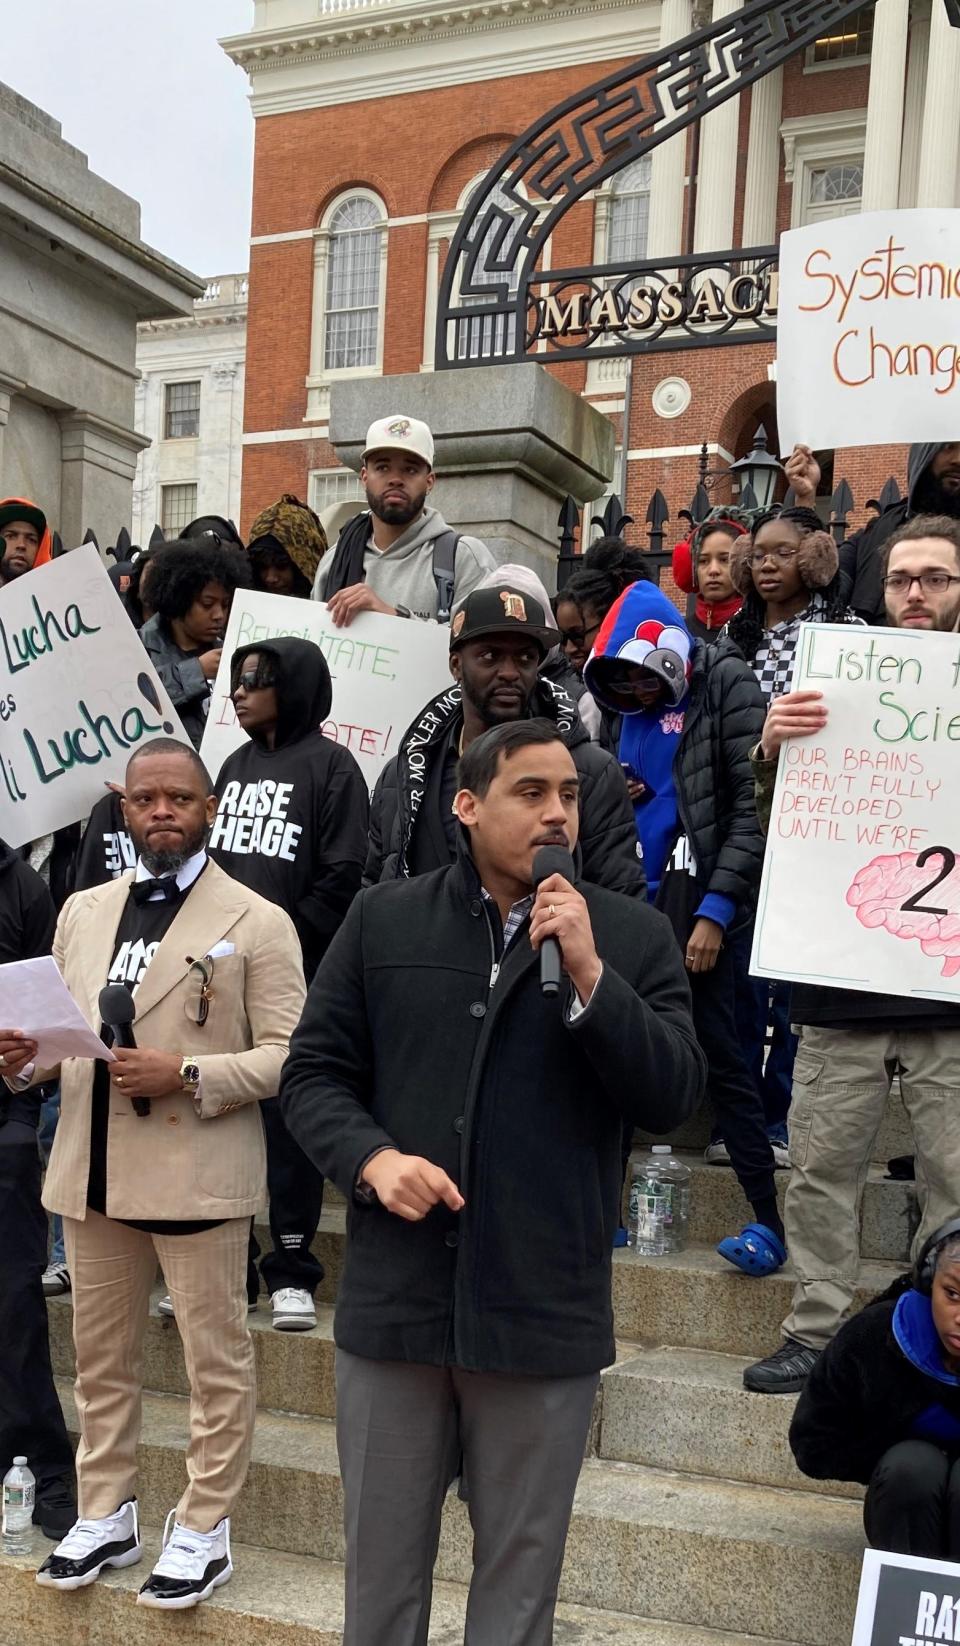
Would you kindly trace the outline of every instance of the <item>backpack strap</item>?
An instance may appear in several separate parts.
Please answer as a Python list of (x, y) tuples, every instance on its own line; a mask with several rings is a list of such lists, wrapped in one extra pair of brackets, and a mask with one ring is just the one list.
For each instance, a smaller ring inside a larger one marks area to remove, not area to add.
[(437, 590), (437, 622), (449, 624), (454, 597), (455, 579), (455, 568), (457, 549), (462, 535), (449, 529), (435, 539), (433, 554), (433, 574)]

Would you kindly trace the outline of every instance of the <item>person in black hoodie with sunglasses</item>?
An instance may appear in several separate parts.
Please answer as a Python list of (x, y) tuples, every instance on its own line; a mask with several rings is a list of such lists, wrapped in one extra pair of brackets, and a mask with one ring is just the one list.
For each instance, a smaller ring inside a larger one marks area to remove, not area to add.
[[(313, 642), (286, 636), (241, 647), (232, 655), (231, 694), (237, 717), (249, 740), (225, 761), (215, 785), (220, 804), (209, 842), (210, 855), (233, 877), (285, 909), (293, 921), (301, 942), (306, 980), (310, 982), (360, 886), (367, 841), (369, 806), (366, 784), (353, 754), (320, 733), (332, 705), (331, 679), (323, 652)], [(272, 1250), (262, 1259), (261, 1276), (272, 1297), (274, 1328), (305, 1331), (316, 1324), (313, 1296), (324, 1270), (309, 1250), (321, 1213), (323, 1180), (285, 1128), (276, 1098), (262, 1104), (267, 1141)], [(259, 1285), (255, 1263), (260, 1251), (252, 1235), (247, 1292), (254, 1303)]]

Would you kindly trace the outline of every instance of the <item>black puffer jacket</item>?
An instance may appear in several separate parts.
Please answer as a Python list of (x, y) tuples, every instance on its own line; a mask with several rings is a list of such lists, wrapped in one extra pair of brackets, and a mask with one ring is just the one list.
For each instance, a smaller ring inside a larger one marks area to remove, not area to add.
[(693, 654), (690, 694), (674, 769), (680, 817), (692, 845), (701, 891), (719, 893), (742, 905), (753, 899), (763, 860), (763, 839), (756, 811), (750, 749), (760, 740), (765, 716), (763, 697), (752, 671), (731, 641), (722, 637), (716, 644), (696, 643)]
[(948, 514), (960, 517), (960, 498), (944, 494), (930, 471), (930, 466), (941, 449), (941, 445), (920, 443), (911, 446), (908, 461), (908, 496), (887, 509), (859, 533), (843, 544), (840, 552), (841, 566), (850, 586), (848, 604), (866, 623), (883, 626), (886, 620), (882, 581), (881, 549), (897, 529), (918, 514)]
[[(422, 874), (451, 863), (456, 857), (457, 835), (452, 823), (448, 828), (450, 794), (444, 807), (444, 780), (463, 727), (460, 686), (453, 686), (429, 703), (402, 739), (400, 753), (383, 769), (372, 798), (369, 847), (363, 885)], [(590, 740), (571, 698), (561, 688), (540, 677), (530, 704), (530, 717), (544, 717), (557, 723), (580, 776), (580, 849), (584, 878), (599, 886), (643, 898), (646, 883), (639, 857), (633, 813), (622, 772), (614, 758)]]

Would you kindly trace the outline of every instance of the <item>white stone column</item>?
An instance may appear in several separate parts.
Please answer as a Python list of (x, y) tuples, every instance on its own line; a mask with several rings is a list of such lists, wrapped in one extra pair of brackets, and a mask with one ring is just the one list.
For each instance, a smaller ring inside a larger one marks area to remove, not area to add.
[(909, 33), (909, 52), (907, 68), (900, 176), (899, 205), (903, 208), (916, 206), (925, 90), (928, 65), (930, 30), (930, 0), (914, 0), (911, 10)]
[[(683, 242), (683, 223), (688, 132), (684, 129), (652, 151), (651, 193), (648, 232), (648, 257), (652, 259), (679, 255)], [(660, 47), (668, 47), (691, 32), (692, 0), (662, 0), (660, 34)]]
[(903, 121), (909, 12), (909, 0), (878, 0), (875, 7), (869, 88), (862, 203), (864, 211), (896, 208), (899, 196), (899, 174)]
[(440, 234), (431, 226), (428, 242), (424, 315), (423, 356), (421, 370), (433, 372), (435, 364), (435, 349), (440, 269)]
[(770, 245), (776, 241), (778, 196), (780, 169), (780, 126), (782, 114), (783, 69), (781, 65), (752, 86), (742, 234), (743, 247)]
[[(739, 95), (729, 99), (704, 118), (701, 129), (694, 248), (696, 252), (731, 249), (734, 238), (734, 212), (737, 172), (740, 102)], [(741, 8), (741, 0), (713, 0), (713, 21), (717, 22)]]
[(958, 149), (960, 138), (960, 31), (951, 27), (945, 6), (938, 0), (931, 12), (930, 41), (924, 103), (917, 197), (917, 205), (921, 207), (954, 206), (956, 195)]

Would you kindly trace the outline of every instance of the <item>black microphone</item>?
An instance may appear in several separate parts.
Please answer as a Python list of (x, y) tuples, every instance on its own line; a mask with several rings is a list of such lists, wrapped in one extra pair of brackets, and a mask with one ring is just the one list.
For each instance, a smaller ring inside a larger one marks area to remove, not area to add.
[[(557, 873), (573, 884), (576, 872), (573, 856), (564, 846), (547, 845), (538, 849), (533, 859), (532, 872), (534, 892), (538, 890), (542, 881)], [(540, 978), (542, 995), (549, 998), (556, 997), (559, 993), (562, 970), (562, 958), (559, 944), (555, 938), (549, 937), (543, 940), (540, 949)]]
[[(136, 1042), (132, 1027), (136, 1014), (135, 1002), (131, 990), (124, 984), (107, 985), (100, 991), (98, 1006), (102, 1023), (112, 1029), (114, 1043), (126, 1049), (136, 1049)], [(134, 1097), (131, 1102), (138, 1117), (147, 1117), (151, 1111), (150, 1098)]]

